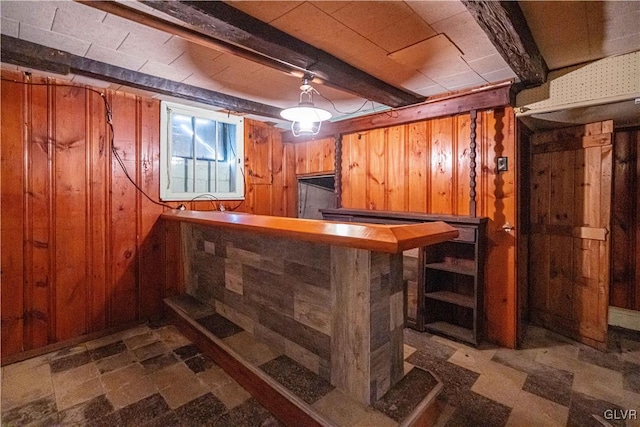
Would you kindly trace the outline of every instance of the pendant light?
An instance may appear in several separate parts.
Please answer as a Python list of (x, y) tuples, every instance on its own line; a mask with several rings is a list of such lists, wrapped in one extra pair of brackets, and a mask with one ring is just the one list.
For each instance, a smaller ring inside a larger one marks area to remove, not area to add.
[(292, 122), (291, 128), (294, 136), (316, 135), (320, 130), (321, 122), (331, 118), (331, 113), (323, 109), (316, 107), (313, 102), (313, 93), (319, 93), (309, 84), (311, 76), (305, 76), (300, 87), (301, 92), (298, 106), (284, 109), (280, 113), (283, 118)]

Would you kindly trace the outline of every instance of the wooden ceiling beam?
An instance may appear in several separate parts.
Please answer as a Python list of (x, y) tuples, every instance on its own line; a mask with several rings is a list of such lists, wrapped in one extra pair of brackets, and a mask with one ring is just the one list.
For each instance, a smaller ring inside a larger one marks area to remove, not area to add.
[(539, 50), (521, 9), (516, 1), (468, 0), (461, 0), (471, 14), (487, 35), (492, 43), (510, 67), (525, 86), (539, 85), (547, 81), (548, 67)]
[(507, 82), (484, 89), (455, 95), (430, 101), (420, 104), (397, 109), (335, 122), (323, 122), (319, 133), (311, 137), (294, 137), (291, 131), (283, 132), (282, 141), (286, 143), (295, 143), (332, 137), (339, 135), (358, 133), (380, 128), (401, 125), (429, 119), (464, 113), (474, 110), (482, 110), (507, 106), (512, 103), (511, 82)]
[(391, 85), (323, 51), (220, 1), (205, 2), (201, 1), (144, 1), (141, 2), (178, 20), (208, 36), (257, 53), (291, 67), (292, 70), (312, 74), (320, 79), (324, 85), (343, 91), (395, 108), (414, 104), (424, 101), (424, 97), (419, 96)]
[(2, 35), (0, 41), (1, 57), (3, 62), (64, 75), (75, 74), (93, 78), (108, 82), (149, 91), (214, 106), (235, 112), (258, 115), (264, 117), (280, 119), (280, 108), (189, 85), (123, 68), (79, 56), (8, 36)]

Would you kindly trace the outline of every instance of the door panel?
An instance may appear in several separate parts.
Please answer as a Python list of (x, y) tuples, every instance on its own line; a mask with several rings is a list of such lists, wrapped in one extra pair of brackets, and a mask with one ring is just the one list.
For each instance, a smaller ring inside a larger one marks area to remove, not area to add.
[(611, 183), (612, 123), (609, 121), (535, 134), (532, 138), (530, 240), (529, 283), (533, 321), (557, 332), (598, 348), (606, 348), (606, 341), (609, 277)]

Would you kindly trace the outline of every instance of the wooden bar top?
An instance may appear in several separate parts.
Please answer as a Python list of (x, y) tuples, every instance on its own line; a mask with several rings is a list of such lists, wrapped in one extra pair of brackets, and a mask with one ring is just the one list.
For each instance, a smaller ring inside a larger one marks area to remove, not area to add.
[(164, 220), (177, 221), (245, 231), (333, 245), (343, 246), (382, 252), (395, 253), (414, 248), (443, 242), (458, 237), (458, 230), (441, 221), (434, 222), (396, 225), (342, 223), (331, 221), (305, 219), (212, 211), (187, 211), (173, 210), (165, 212), (161, 216)]

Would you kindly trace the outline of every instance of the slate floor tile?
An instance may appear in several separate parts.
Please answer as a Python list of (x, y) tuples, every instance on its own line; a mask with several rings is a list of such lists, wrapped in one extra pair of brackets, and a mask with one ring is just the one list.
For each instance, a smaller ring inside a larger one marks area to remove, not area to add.
[(91, 362), (92, 360), (88, 352), (84, 350), (83, 352), (64, 357), (54, 360), (50, 362), (51, 372), (56, 373), (62, 372), (70, 369), (78, 367)]
[(469, 370), (436, 357), (432, 356), (429, 351), (422, 350), (418, 350), (411, 355), (407, 360), (407, 362), (432, 372), (443, 382), (443, 390), (440, 396), (448, 403), (455, 406), (459, 405), (466, 394), (468, 393), (480, 374)]
[(260, 366), (262, 370), (306, 402), (312, 404), (335, 388), (327, 381), (285, 355), (282, 355)]
[(224, 427), (232, 426), (237, 427), (274, 427), (283, 425), (255, 399), (252, 398), (219, 417), (214, 424), (215, 426)]
[(64, 411), (60, 412), (59, 420), (62, 425), (85, 425), (105, 417), (114, 412), (114, 407), (105, 395), (100, 395), (86, 402), (68, 409)]
[(199, 319), (197, 321), (214, 335), (219, 338), (223, 339), (236, 334), (243, 331), (241, 327), (230, 321), (226, 318), (216, 313)]
[(38, 422), (56, 413), (56, 404), (53, 396), (50, 396), (36, 400), (32, 402), (12, 409), (8, 411), (3, 411), (2, 418), (2, 426), (13, 426), (26, 425), (31, 423)]
[(373, 407), (394, 420), (400, 422), (406, 418), (439, 382), (428, 372), (419, 368), (414, 368), (395, 385), (380, 399), (374, 403)]
[(605, 411), (620, 411), (622, 408), (612, 403), (594, 398), (578, 392), (574, 392), (571, 401), (569, 409), (569, 415), (567, 423), (567, 427), (602, 427), (603, 424), (597, 417), (614, 426), (625, 426), (625, 420), (606, 419)]
[(154, 419), (164, 414), (169, 411), (169, 407), (160, 394), (154, 394), (150, 396), (123, 408), (118, 411), (119, 416), (123, 425), (130, 426), (134, 426), (141, 425)]
[(88, 350), (92, 360), (97, 361), (102, 359), (108, 357), (121, 353), (127, 350), (126, 346), (123, 341), (119, 341), (94, 349)]
[(212, 359), (205, 355), (201, 354), (188, 359), (184, 361), (187, 366), (195, 373), (199, 373), (211, 368), (216, 365), (215, 364)]
[(480, 395), (473, 392), (469, 392), (464, 396), (463, 400), (446, 425), (448, 427), (467, 427), (471, 426), (478, 427), (500, 427), (506, 425), (511, 412), (511, 408)]
[(225, 405), (211, 393), (206, 394), (183, 405), (175, 410), (176, 414), (183, 423), (187, 425), (207, 426), (211, 426), (215, 425), (216, 419), (221, 415), (227, 411)]
[(189, 344), (175, 349), (173, 351), (181, 360), (185, 360), (189, 358), (193, 357), (199, 354), (201, 354), (201, 350), (197, 346), (193, 344)]
[(548, 367), (544, 367), (537, 370), (529, 374), (523, 386), (523, 390), (560, 404), (564, 406), (569, 406), (571, 400), (573, 377), (572, 373), (565, 371)]
[(147, 372), (151, 373), (172, 365), (179, 362), (178, 358), (173, 352), (169, 352), (145, 360), (140, 363), (145, 368)]

